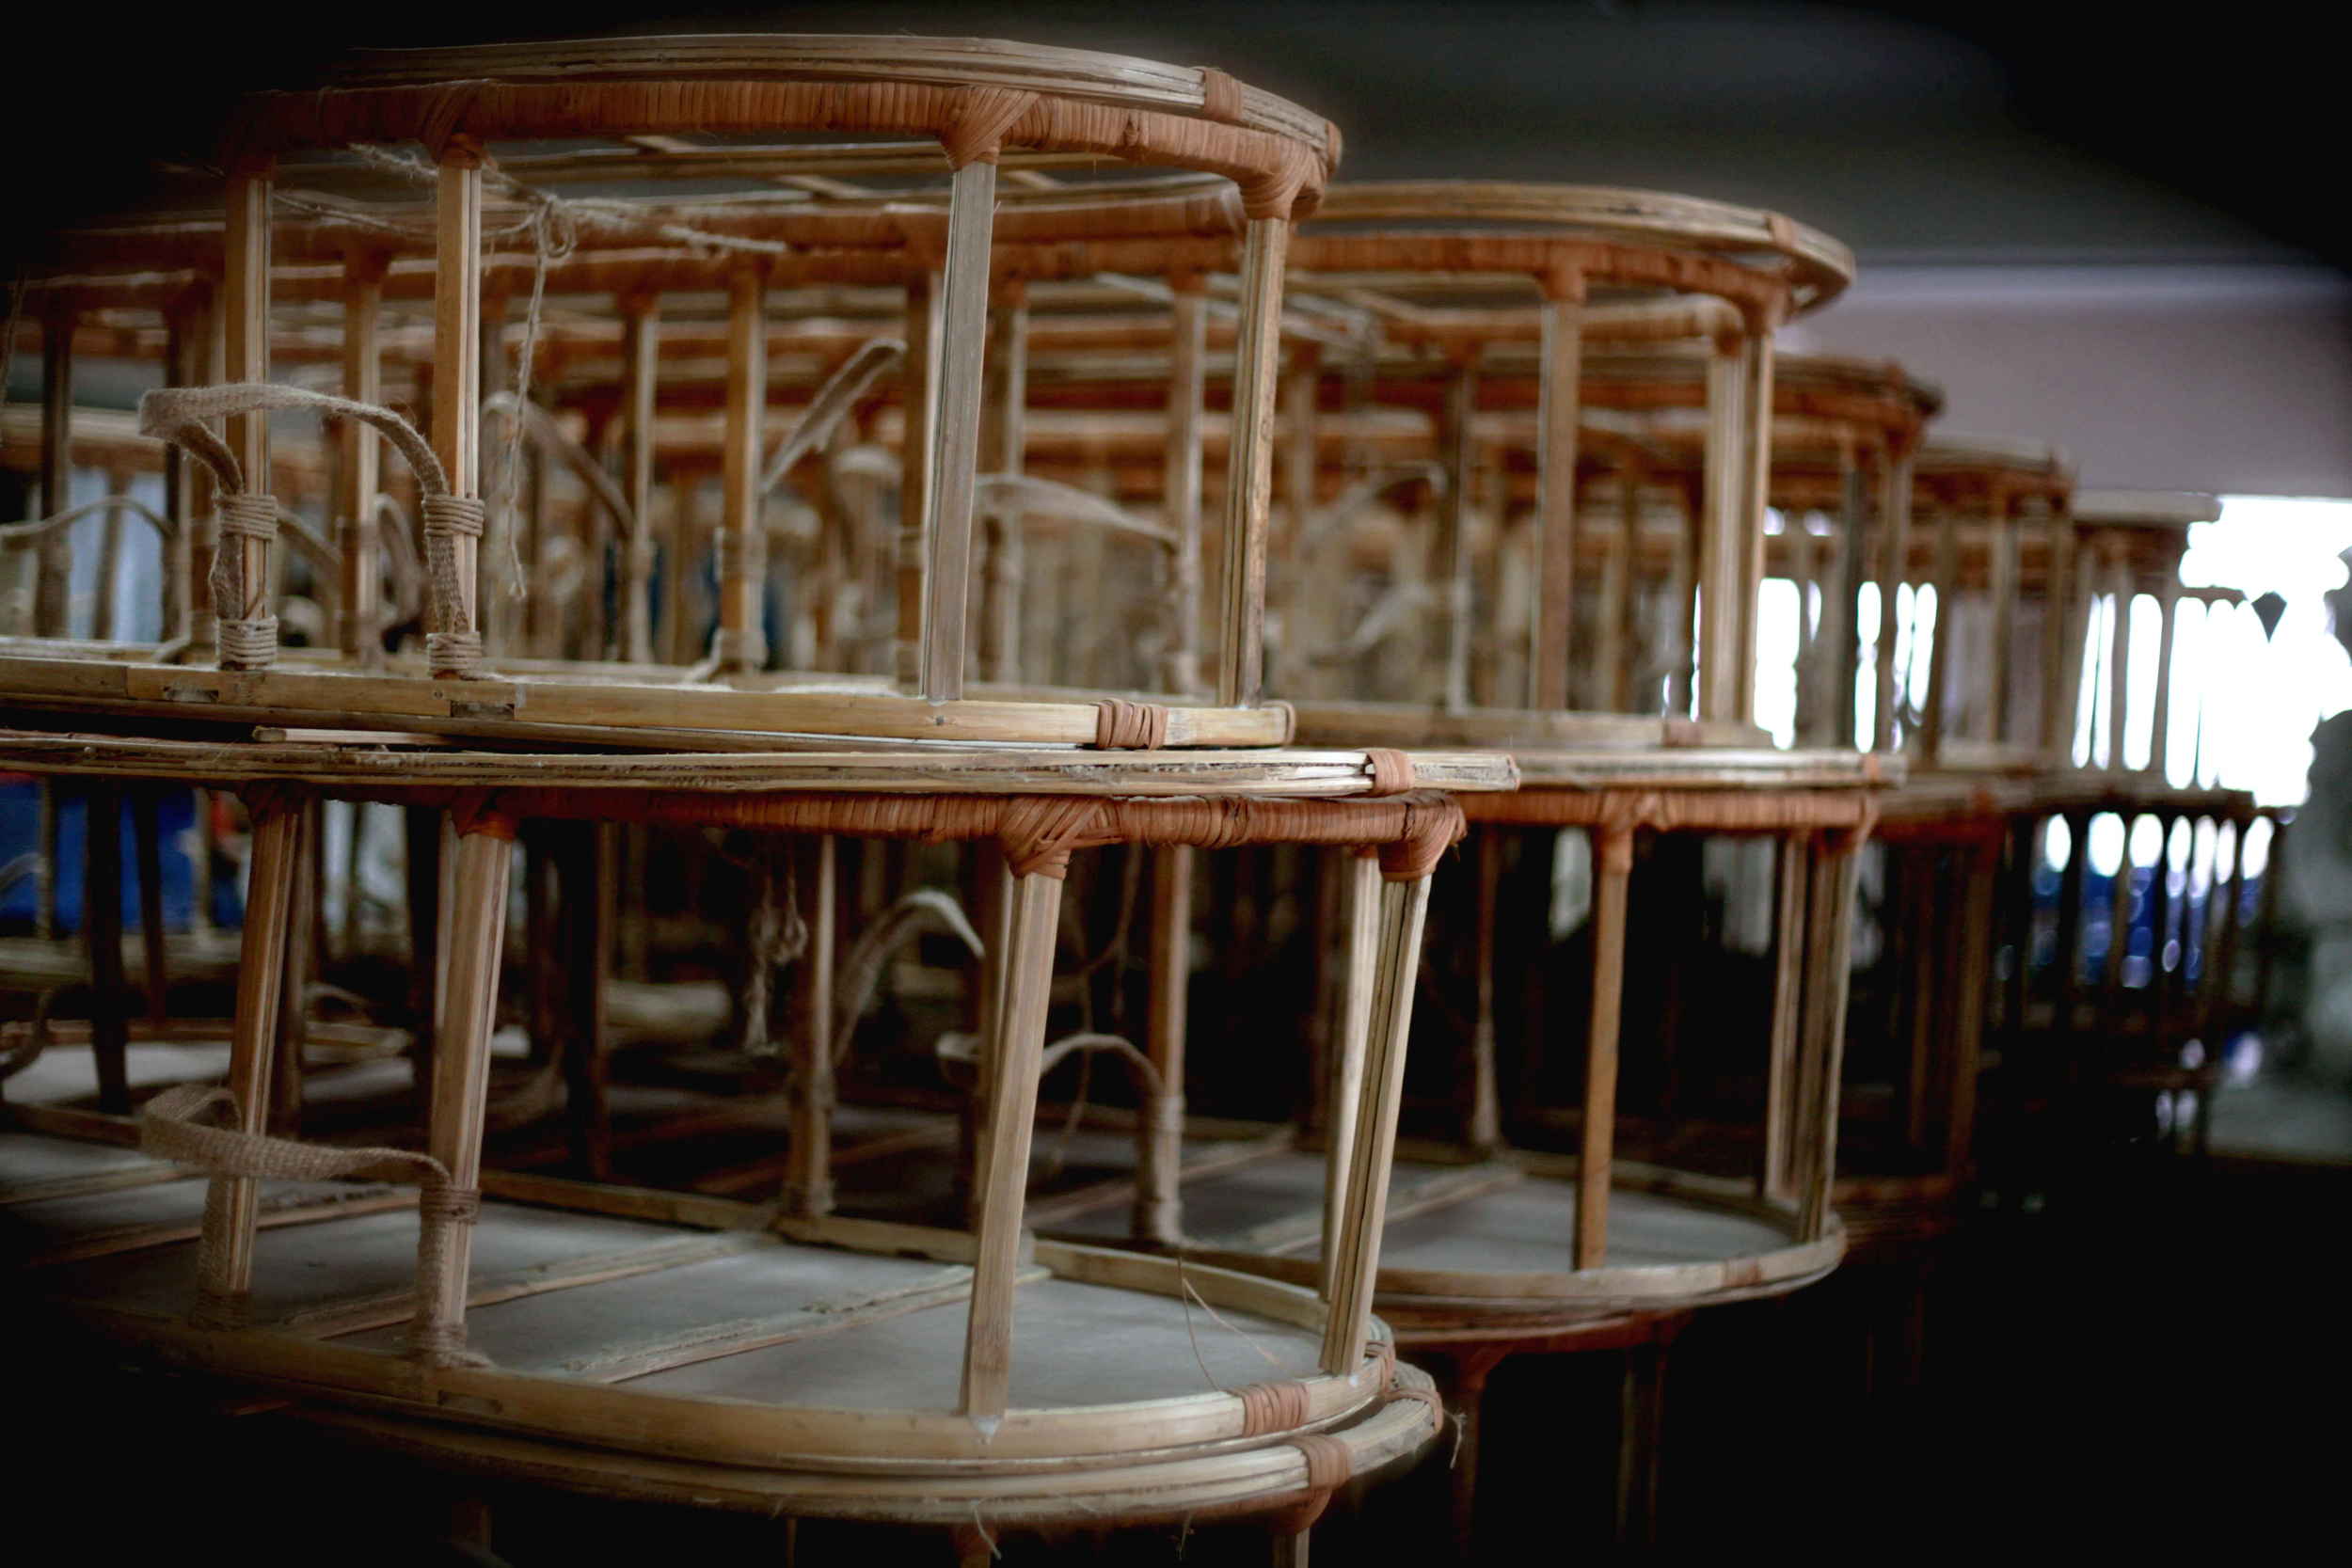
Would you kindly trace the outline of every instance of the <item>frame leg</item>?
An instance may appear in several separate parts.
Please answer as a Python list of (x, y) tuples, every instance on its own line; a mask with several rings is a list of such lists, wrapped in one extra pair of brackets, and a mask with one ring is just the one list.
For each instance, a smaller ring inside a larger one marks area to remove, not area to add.
[(91, 1046), (97, 1076), (101, 1111), (123, 1116), (131, 1110), (127, 1063), (127, 992), (123, 974), (120, 838), (122, 795), (120, 785), (108, 781), (91, 784), (84, 794), (85, 823), (82, 927), (90, 964)]
[(1188, 988), (1191, 969), (1191, 913), (1195, 849), (1186, 846), (1162, 846), (1152, 850), (1148, 1056), (1158, 1077), (1159, 1092), (1146, 1107), (1138, 1127), (1138, 1185), (1132, 1231), (1138, 1242), (1175, 1246), (1183, 1242), (1181, 1193)]
[(979, 1180), (980, 1212), (961, 1388), (961, 1411), (991, 1433), (1007, 1409), (1010, 1370), (1013, 1293), (1022, 1237), (1023, 1215), (1062, 884), (1057, 873), (1032, 872), (1014, 879), (1009, 914), (1010, 938), (1001, 972), (1004, 989), (988, 1066), (992, 1083)]
[(604, 979), (612, 963), (615, 892), (613, 874), (615, 828), (608, 823), (563, 824), (565, 834), (558, 865), (558, 900), (563, 936), (558, 949), (566, 957), (562, 1051), (573, 1159), (590, 1180), (606, 1180), (612, 1178), (610, 1121), (607, 1103), (608, 1047)]
[(799, 1041), (803, 1063), (794, 1079), (790, 1110), (791, 1138), (784, 1197), (787, 1212), (811, 1218), (832, 1212), (834, 1201), (831, 1166), (832, 1117), (835, 1101), (833, 1041), (837, 840), (829, 834), (794, 846), (801, 859), (803, 896), (809, 908), (807, 946), (802, 961)]
[(485, 1122), (490, 1051), (503, 941), (512, 844), (504, 824), (484, 823), (457, 835), (451, 872), (444, 1009), (434, 1061), (427, 1149), (449, 1173), (454, 1196), (465, 1208), (453, 1216), (448, 1243), (435, 1262), (436, 1275), (423, 1283), (436, 1298), (437, 1321), (448, 1326), (455, 1344), (418, 1347), (428, 1354), (461, 1350), (473, 1226), (469, 1211), (479, 1180), (481, 1148)]
[[(303, 803), (258, 795), (252, 801), (254, 834), (240, 956), (228, 1086), (235, 1103), (237, 1130), (250, 1134), (265, 1132), (276, 1045), (277, 1024)], [(250, 1287), (260, 1189), (253, 1179), (222, 1175), (212, 1180), (208, 1190), (199, 1256), (204, 1316), (233, 1322)]]
[(130, 795), (140, 905), (144, 998), (150, 1023), (159, 1034), (167, 1023), (167, 972), (160, 832), (160, 801), (156, 788), (137, 785)]
[(1594, 964), (1573, 1244), (1573, 1263), (1579, 1270), (1601, 1265), (1606, 1256), (1623, 981), (1628, 893), (1633, 848), (1631, 828), (1607, 825), (1596, 831), (1593, 839), (1593, 908)]
[(1350, 852), (1343, 856), (1341, 902), (1343, 929), (1342, 971), (1328, 1083), (1321, 1289), (1327, 1302), (1333, 1301), (1362, 1093), (1367, 1041), (1370, 1032), (1381, 920), (1381, 879), (1375, 859)]
[(1350, 990), (1370, 987), (1369, 1022), (1356, 1130), (1346, 1169), (1345, 1211), (1332, 1269), (1321, 1366), (1331, 1376), (1353, 1376), (1362, 1358), (1375, 1287), (1415, 983), (1429, 895), (1429, 879), (1425, 876), (1379, 885), (1377, 948), (1370, 970), (1351, 969)]

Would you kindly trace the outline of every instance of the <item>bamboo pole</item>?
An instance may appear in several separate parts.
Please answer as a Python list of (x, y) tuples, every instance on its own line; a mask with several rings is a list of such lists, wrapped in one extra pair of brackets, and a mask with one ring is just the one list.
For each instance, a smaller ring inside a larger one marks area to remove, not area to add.
[(1623, 984), (1628, 891), (1633, 855), (1633, 832), (1628, 825), (1609, 824), (1592, 833), (1594, 967), (1589, 1015), (1588, 1048), (1573, 1234), (1573, 1266), (1580, 1270), (1602, 1266), (1606, 1259)]
[(1227, 468), (1219, 626), (1220, 661), (1216, 701), (1223, 706), (1256, 706), (1263, 700), (1263, 627), (1281, 292), (1290, 229), (1285, 218), (1252, 218), (1247, 226), (1240, 283), (1240, 316), (1232, 387), (1232, 432)]
[[(1762, 584), (1766, 575), (1764, 529), (1771, 490), (1775, 356), (1772, 336), (1778, 323), (1776, 307), (1753, 323), (1742, 348), (1741, 372), (1744, 414), (1743, 524), (1746, 533), (1738, 602), (1739, 645), (1737, 708), (1728, 716), (1743, 723), (1754, 722), (1756, 649)], [(1909, 472), (1906, 457), (1899, 473), (1890, 480), (1892, 498), (1889, 505), (1908, 523)]]
[(286, 1136), (299, 1135), (308, 990), (316, 968), (315, 948), (320, 903), (321, 801), (310, 798), (301, 806), (282, 968), (275, 1045), (278, 1060), (272, 1072), (267, 1124), (272, 1132)]
[(2148, 772), (2160, 783), (2168, 777), (2168, 756), (2172, 698), (2172, 668), (2180, 594), (2178, 569), (2168, 570), (2159, 591), (2160, 628)]
[[(124, 518), (120, 508), (108, 508), (100, 519), (101, 536), (92, 593), (91, 637), (97, 641), (113, 641), (118, 636), (115, 612)], [(105, 478), (107, 495), (114, 498), (127, 497), (132, 477), (129, 471), (119, 465), (109, 466)]]
[(1851, 921), (1861, 834), (1853, 832), (1826, 834), (1813, 864), (1809, 910), (1814, 924), (1807, 948), (1817, 971), (1806, 990), (1806, 1016), (1802, 1048), (1810, 1059), (1810, 1103), (1802, 1109), (1803, 1166), (1799, 1198), (1799, 1240), (1809, 1242), (1823, 1236), (1834, 1217), (1832, 1209), (1841, 1069), (1849, 988)]
[[(445, 951), (446, 993), (436, 1041), (427, 1150), (448, 1172), (452, 1187), (463, 1193), (478, 1189), (483, 1137), (485, 1131), (490, 1062), (513, 845), (501, 832), (481, 829), (457, 834)], [(469, 1217), (453, 1220), (439, 1277), (424, 1282), (437, 1300), (438, 1320), (463, 1330), (474, 1224)]]
[(1138, 1182), (1132, 1231), (1138, 1242), (1175, 1246), (1183, 1241), (1181, 1190), (1195, 849), (1188, 846), (1164, 845), (1152, 849), (1147, 1055), (1160, 1082), (1157, 1095), (1146, 1103), (1138, 1122)]
[(623, 546), (622, 657), (632, 664), (652, 662), (652, 579), (656, 552), (653, 521), (656, 394), (659, 372), (660, 321), (659, 294), (636, 292), (620, 300), (625, 372), (624, 482), (630, 511), (629, 534)]
[(766, 273), (755, 264), (744, 263), (730, 277), (729, 342), (723, 469), (718, 634), (714, 647), (722, 672), (732, 673), (759, 670), (768, 662), (765, 625), (766, 548), (761, 486), (766, 388)]
[(1952, 646), (1957, 630), (1959, 586), (1958, 516), (1950, 509), (1940, 509), (1934, 515), (1936, 618), (1929, 659), (1929, 682), (1923, 723), (1922, 750), (1927, 766), (1933, 766), (1941, 751), (1950, 694)]
[[(992, 340), (986, 366), (989, 393), (983, 414), (982, 466), (993, 474), (1020, 474), (1025, 467), (1028, 319), (1025, 286), (1015, 281), (1002, 289), (992, 311)], [(1025, 544), (1023, 520), (1016, 504), (1006, 500), (988, 519), (979, 635), (982, 672), (988, 680), (1010, 684), (1021, 680), (1023, 651), (1022, 626)]]
[[(238, 1131), (255, 1135), (265, 1132), (269, 1113), (282, 966), (287, 952), (291, 906), (302, 816), (301, 800), (257, 796), (250, 800), (254, 826), (227, 1085), (234, 1102)], [(203, 1236), (203, 1273), (216, 1310), (232, 1316), (250, 1288), (260, 1191), (255, 1179), (215, 1176), (208, 1190)]]
[(929, 496), (933, 484), (934, 444), (939, 407), (939, 312), (941, 291), (938, 274), (929, 274), (907, 284), (905, 384), (902, 399), (901, 481), (898, 491), (899, 523), (896, 572), (898, 585), (894, 657), (895, 678), (904, 688), (918, 682), (926, 595), (926, 532), (930, 508)]
[(2012, 499), (2003, 490), (1994, 495), (1991, 518), (1990, 591), (1993, 613), (1992, 645), (1988, 652), (1989, 680), (1987, 738), (1996, 744), (2007, 742), (2010, 726), (2010, 691), (2013, 645), (2017, 633), (2017, 604), (2019, 594), (2019, 561), (2017, 524)]
[[(436, 193), (435, 374), (431, 424), (434, 446), (454, 496), (477, 499), (481, 493), (480, 389), (483, 169), (480, 147), (462, 136), (453, 137), (438, 153)], [(454, 578), (454, 600), (434, 604), (427, 626), (452, 641), (430, 661), (435, 678), (464, 677), (474, 666), (466, 649), (479, 647), (481, 625), (477, 614), (480, 536), (458, 531), (447, 543)], [(433, 597), (442, 598), (443, 585), (436, 581)]]
[(1609, 709), (1618, 712), (1631, 711), (1642, 642), (1639, 611), (1641, 594), (1642, 471), (1629, 460), (1622, 469), (1618, 499), (1618, 540), (1613, 562), (1613, 606), (1606, 626), (1614, 657), (1602, 665), (1609, 684)]
[(1758, 1195), (1771, 1200), (1794, 1200), (1795, 1115), (1800, 1100), (1800, 1057), (1808, 932), (1807, 895), (1807, 837), (1788, 834), (1775, 840), (1774, 981), (1763, 1122), (1764, 1145), (1757, 1182)]
[(1910, 546), (1909, 465), (1904, 454), (1890, 449), (1881, 453), (1877, 504), (1880, 548), (1880, 598), (1876, 636), (1874, 750), (1890, 751), (1898, 744), (1899, 710), (1906, 694), (1899, 689), (1897, 663), (1900, 628), (1899, 613), (1899, 592), (1906, 578)]
[[(270, 219), (273, 167), (265, 162), (233, 169), (229, 177), (224, 237), (225, 256), (222, 301), (225, 380), (234, 383), (269, 380)], [(232, 555), (244, 602), (233, 606), (215, 605), (215, 617), (255, 621), (271, 616), (272, 548), (268, 540), (243, 533), (220, 538), (216, 548)], [(230, 417), (223, 435), (240, 465), (249, 493), (266, 493), (272, 482), (267, 415), (252, 413)], [(242, 667), (245, 662), (224, 650), (222, 667)]]
[(1203, 689), (1200, 657), (1202, 545), (1203, 414), (1206, 380), (1206, 303), (1202, 278), (1190, 273), (1173, 280), (1170, 304), (1172, 342), (1168, 403), (1168, 418), (1165, 461), (1165, 519), (1176, 539), (1170, 554), (1167, 607), (1168, 641), (1164, 678), (1170, 693), (1195, 696)]
[(1703, 510), (1696, 577), (1699, 602), (1697, 717), (1703, 721), (1736, 721), (1745, 709), (1739, 680), (1745, 666), (1740, 646), (1746, 628), (1746, 615), (1740, 604), (1749, 556), (1746, 531), (1751, 486), (1745, 429), (1749, 378), (1744, 337), (1715, 342), (1707, 366), (1707, 415), (1703, 464)]
[[(40, 476), (42, 515), (54, 515), (71, 505), (73, 339), (80, 316), (69, 300), (51, 309), (43, 317), (41, 333)], [(55, 529), (41, 538), (37, 553), (33, 626), (37, 636), (61, 639), (70, 635), (71, 531)]]
[(167, 948), (166, 937), (159, 813), (162, 785), (141, 784), (134, 788), (129, 797), (134, 832), (142, 942), (143, 989), (149, 1023), (159, 1034), (167, 1023)]
[[(1561, 710), (1569, 706), (1578, 510), (1576, 473), (1579, 451), (1584, 280), (1580, 273), (1547, 276), (1541, 313), (1541, 360), (1538, 421), (1540, 501), (1537, 514), (1537, 594), (1530, 627), (1528, 701), (1536, 709)], [(1629, 546), (1623, 569), (1630, 576), (1639, 552)], [(1601, 667), (1606, 679), (1616, 666), (1605, 659)], [(1636, 483), (1629, 467), (1626, 484)]]
[[(336, 507), (342, 548), (342, 649), (364, 670), (380, 669), (385, 659), (380, 625), (382, 594), (375, 503), (381, 485), (379, 436), (364, 420), (341, 420)], [(380, 251), (355, 250), (345, 259), (342, 352), (343, 396), (375, 405), (384, 401), (377, 335), (387, 259)]]
[(1014, 879), (998, 1026), (989, 1063), (992, 1080), (979, 1196), (980, 1212), (960, 1393), (959, 1410), (991, 1433), (1006, 1412), (1009, 1388), (1013, 1300), (1022, 1238), (1024, 1202), (1050, 989), (1062, 882), (1058, 875), (1029, 873)]
[[(193, 463), (185, 450), (177, 443), (166, 443), (164, 457), (165, 510), (175, 527), (166, 548), (165, 587), (168, 604), (163, 631), (167, 641), (194, 641), (198, 632), (197, 609), (199, 598), (198, 564), (199, 540), (206, 509), (198, 504), (197, 488), (205, 482), (201, 465)], [(210, 338), (209, 290), (199, 286), (166, 312), (165, 383), (171, 388), (192, 386), (204, 378)]]
[(1376, 983), (1377, 945), (1380, 938), (1381, 879), (1375, 858), (1353, 852), (1342, 852), (1340, 945), (1341, 973), (1327, 1086), (1324, 1224), (1320, 1288), (1326, 1302), (1335, 1302), (1343, 1235), (1362, 1097), (1365, 1063)]
[(2071, 758), (2079, 691), (2082, 635), (2076, 610), (2080, 597), (2074, 562), (2074, 530), (2063, 508), (2051, 507), (2046, 515), (2048, 562), (2042, 640), (2043, 683), (2040, 743), (2047, 763), (2063, 767)]
[(1463, 713), (1470, 706), (1470, 675), (1472, 647), (1472, 565), (1470, 543), (1473, 418), (1476, 405), (1477, 372), (1473, 359), (1456, 363), (1447, 389), (1440, 441), (1446, 477), (1441, 549), (1445, 638), (1441, 701), (1447, 712)]
[(1466, 1121), (1467, 1142), (1471, 1148), (1485, 1155), (1497, 1149), (1502, 1142), (1496, 1064), (1496, 984), (1498, 961), (1498, 904), (1503, 855), (1502, 830), (1496, 824), (1483, 824), (1477, 832), (1475, 847), (1476, 902), (1475, 921), (1476, 1011), (1470, 1040), (1471, 1059), (1468, 1084), (1470, 1101)]
[(560, 1032), (574, 1161), (591, 1180), (612, 1180), (612, 1135), (607, 1102), (609, 1036), (605, 976), (611, 971), (615, 931), (617, 824), (564, 823), (557, 866), (565, 1014)]
[(2130, 674), (2130, 628), (2134, 597), (2132, 582), (2120, 536), (2110, 531), (2101, 541), (2113, 612), (2110, 628), (2109, 716), (2106, 765), (2110, 770), (2122, 772), (2126, 767)]
[(1371, 972), (1352, 971), (1351, 983), (1370, 986), (1372, 995), (1358, 1117), (1347, 1177), (1347, 1199), (1340, 1234), (1340, 1265), (1335, 1269), (1320, 1363), (1326, 1373), (1351, 1377), (1361, 1363), (1375, 1292), (1388, 1190), (1387, 1180), (1393, 1155), (1413, 993), (1429, 896), (1429, 879), (1426, 876), (1405, 881), (1381, 882), (1376, 949)]
[(925, 519), (920, 657), (917, 676), (922, 696), (932, 703), (959, 700), (963, 694), (970, 609), (974, 485), (979, 433), (996, 164), (983, 158), (965, 164), (952, 177), (944, 278), (937, 423), (930, 439), (932, 457)]
[(128, 998), (122, 961), (121, 858), (120, 853), (122, 786), (112, 781), (93, 781), (84, 791), (85, 822), (83, 910), (82, 927), (90, 967), (90, 1040), (97, 1078), (99, 1110), (120, 1117), (131, 1112), (128, 1072)]
[(807, 944), (802, 959), (799, 1034), (803, 1059), (790, 1104), (791, 1132), (784, 1198), (787, 1213), (813, 1219), (832, 1212), (834, 1205), (831, 1133), (835, 1094), (833, 1028), (834, 1008), (834, 985), (836, 958), (837, 838), (821, 834), (795, 847), (801, 859), (803, 897), (809, 906)]

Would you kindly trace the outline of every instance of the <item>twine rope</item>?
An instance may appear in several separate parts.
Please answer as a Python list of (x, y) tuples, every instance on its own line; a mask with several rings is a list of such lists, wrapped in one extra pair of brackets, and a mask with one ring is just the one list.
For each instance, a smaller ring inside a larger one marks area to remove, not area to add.
[(473, 1224), (480, 1212), (480, 1192), (455, 1186), (445, 1165), (427, 1154), (387, 1148), (331, 1148), (206, 1124), (201, 1118), (217, 1108), (236, 1106), (229, 1090), (215, 1085), (182, 1085), (157, 1095), (141, 1110), (140, 1149), (151, 1156), (203, 1169), (212, 1175), (198, 1257), (201, 1315), (216, 1324), (237, 1321), (244, 1306), (229, 1276), (229, 1188), (220, 1179), (328, 1180), (366, 1174), (419, 1187), (418, 1301), (409, 1338), (412, 1356), (431, 1366), (486, 1364), (466, 1350), (463, 1318), (443, 1313), (437, 1286), (453, 1269), (459, 1227)]

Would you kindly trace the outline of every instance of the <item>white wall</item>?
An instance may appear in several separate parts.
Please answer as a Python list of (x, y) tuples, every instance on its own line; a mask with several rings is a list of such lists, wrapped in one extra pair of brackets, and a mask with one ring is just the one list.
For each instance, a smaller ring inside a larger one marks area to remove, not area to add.
[(1941, 427), (1956, 432), (2054, 440), (2074, 457), (2084, 485), (2184, 489), (2220, 493), (2352, 498), (2352, 279), (2323, 268), (2261, 265), (2193, 267), (1874, 267), (1865, 264), (1860, 281), (1843, 299), (1784, 332), (1783, 348), (1895, 359), (1947, 394)]

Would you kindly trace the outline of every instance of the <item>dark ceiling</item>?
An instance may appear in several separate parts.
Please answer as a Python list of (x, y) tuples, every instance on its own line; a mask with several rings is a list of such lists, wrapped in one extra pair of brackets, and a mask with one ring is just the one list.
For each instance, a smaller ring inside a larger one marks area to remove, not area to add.
[(121, 152), (166, 134), (199, 135), (226, 88), (244, 80), (299, 81), (310, 55), (347, 41), (415, 43), (689, 28), (983, 34), (1218, 66), (1326, 114), (1347, 134), (1346, 176), (1520, 177), (1651, 186), (1779, 208), (1841, 236), (1872, 261), (2010, 262), (2345, 261), (2339, 214), (2313, 195), (2341, 186), (2325, 154), (2344, 138), (2327, 120), (2342, 96), (2303, 10), (2294, 30), (2270, 8), (2246, 4), (2174, 27), (2158, 8), (2082, 7), (2099, 24), (2061, 20), (2070, 8), (1584, 0), (1401, 4), (1384, 0), (1199, 0), (1147, 8), (1103, 0), (1011, 0), (997, 6), (894, 3), (681, 10), (655, 24), (643, 5), (519, 6), (487, 0), (413, 22), (385, 10), (348, 40), (316, 10), (272, 27), (256, 12), (187, 11), (136, 32), (101, 8), (47, 47), (19, 51), (14, 123), (36, 124), (77, 128), (33, 167), (24, 203), (56, 220), (79, 199), (109, 194)]

